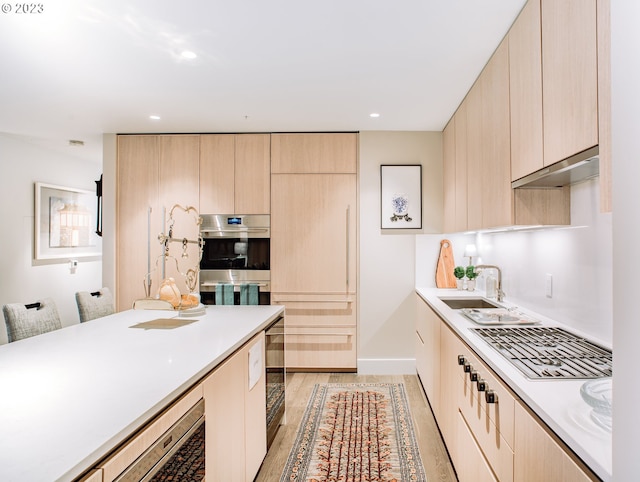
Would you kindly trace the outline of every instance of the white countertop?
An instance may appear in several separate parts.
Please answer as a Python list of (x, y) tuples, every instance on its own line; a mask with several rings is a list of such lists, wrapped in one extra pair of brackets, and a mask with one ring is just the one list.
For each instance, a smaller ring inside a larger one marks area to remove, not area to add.
[[(482, 293), (455, 290), (417, 287), (416, 291), (448, 324), (511, 388), (600, 478), (606, 481), (612, 480), (612, 439), (611, 434), (594, 423), (590, 417), (590, 408), (581, 398), (579, 389), (586, 380), (532, 380), (528, 378), (470, 329), (480, 327), (442, 302), (438, 297), (482, 297)], [(519, 307), (521, 311), (541, 321), (543, 326), (558, 326), (596, 342), (602, 346), (606, 345), (573, 329), (526, 309)], [(514, 305), (505, 302), (501, 304), (508, 308)]]
[(130, 328), (134, 324), (155, 319), (175, 317), (176, 313), (167, 311), (131, 310), (27, 339), (0, 346), (0, 479), (4, 482), (65, 481), (74, 479), (195, 383), (253, 336), (274, 321), (285, 310), (280, 306), (260, 305), (256, 306), (207, 306), (206, 315), (183, 319), (195, 322), (174, 329), (152, 329)]

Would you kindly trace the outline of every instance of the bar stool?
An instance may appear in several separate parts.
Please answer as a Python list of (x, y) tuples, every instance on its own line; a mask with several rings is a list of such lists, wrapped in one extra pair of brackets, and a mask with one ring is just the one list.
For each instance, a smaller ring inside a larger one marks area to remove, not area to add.
[(84, 322), (113, 314), (115, 310), (113, 298), (109, 289), (104, 287), (98, 291), (92, 292), (84, 291), (75, 293), (75, 296), (81, 323)]
[(50, 298), (46, 298), (30, 304), (11, 303), (3, 306), (3, 312), (7, 328), (8, 342), (12, 342), (49, 332), (62, 328), (62, 326), (55, 302)]

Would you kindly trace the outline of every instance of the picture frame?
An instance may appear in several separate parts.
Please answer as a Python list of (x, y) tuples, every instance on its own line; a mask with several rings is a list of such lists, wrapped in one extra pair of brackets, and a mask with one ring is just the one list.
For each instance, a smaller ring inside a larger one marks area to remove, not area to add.
[(62, 259), (70, 259), (101, 256), (102, 252), (101, 240), (94, 230), (96, 223), (96, 192), (92, 191), (37, 182), (35, 186), (34, 221), (34, 259), (39, 260)]
[(381, 229), (422, 229), (422, 165), (380, 165), (381, 189), (381, 204), (380, 208), (381, 216)]

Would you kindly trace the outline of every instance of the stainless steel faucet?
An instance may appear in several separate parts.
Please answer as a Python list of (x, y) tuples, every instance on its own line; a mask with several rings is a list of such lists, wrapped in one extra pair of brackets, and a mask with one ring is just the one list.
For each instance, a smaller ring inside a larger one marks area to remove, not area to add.
[(502, 275), (501, 270), (498, 266), (482, 264), (475, 267), (479, 270), (484, 269), (495, 269), (497, 273), (497, 301), (499, 302), (503, 301), (505, 293), (502, 290)]

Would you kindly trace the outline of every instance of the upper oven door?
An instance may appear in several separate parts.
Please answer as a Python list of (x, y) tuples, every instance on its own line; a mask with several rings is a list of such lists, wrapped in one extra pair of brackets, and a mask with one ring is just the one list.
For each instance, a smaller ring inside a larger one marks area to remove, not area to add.
[(270, 270), (270, 231), (268, 215), (202, 215), (203, 221), (201, 230), (204, 241), (203, 253), (200, 265), (201, 270), (226, 270), (230, 269), (239, 270)]

